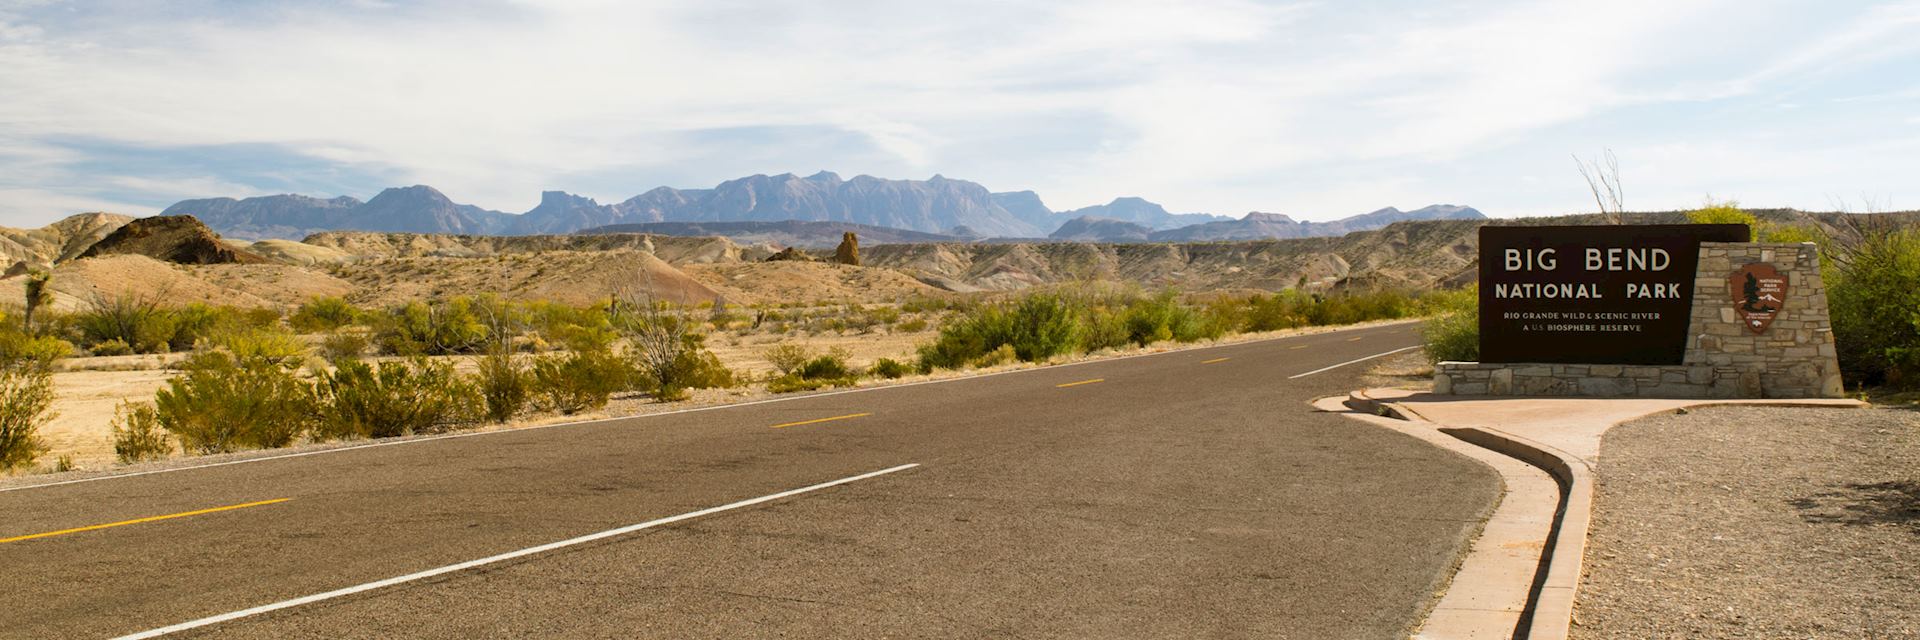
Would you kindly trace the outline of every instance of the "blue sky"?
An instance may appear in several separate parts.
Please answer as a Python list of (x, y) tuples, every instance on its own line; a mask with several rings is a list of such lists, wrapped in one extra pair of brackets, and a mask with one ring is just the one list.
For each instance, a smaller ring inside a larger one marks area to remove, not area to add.
[(0, 225), (35, 226), (84, 210), (150, 214), (181, 198), (289, 193), (368, 198), (386, 185), (432, 184), (459, 201), (516, 213), (534, 207), (543, 188), (617, 201), (658, 186), (705, 187), (743, 174), (820, 171), (921, 179), (937, 173), (1003, 190), (1035, 189), (1056, 210), (1140, 195), (1174, 210), (1238, 215), (1253, 209), (1325, 220), (1392, 205), (1470, 204), (1498, 217), (1592, 211), (1592, 199), (1570, 156), (1618, 155), (1629, 209), (1682, 209), (1711, 197), (1810, 210), (1920, 207), (1920, 2), (1639, 1), (1579, 2), (1030, 2), (381, 2), (67, 2), (0, 0)]

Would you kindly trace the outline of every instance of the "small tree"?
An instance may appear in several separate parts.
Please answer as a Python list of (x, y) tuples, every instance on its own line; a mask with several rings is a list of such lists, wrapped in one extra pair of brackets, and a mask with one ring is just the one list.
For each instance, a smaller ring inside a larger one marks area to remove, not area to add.
[(38, 309), (54, 302), (50, 285), (51, 272), (35, 269), (28, 274), (25, 284), (25, 303), (23, 317), (24, 329), (29, 333), (34, 333), (33, 318)]

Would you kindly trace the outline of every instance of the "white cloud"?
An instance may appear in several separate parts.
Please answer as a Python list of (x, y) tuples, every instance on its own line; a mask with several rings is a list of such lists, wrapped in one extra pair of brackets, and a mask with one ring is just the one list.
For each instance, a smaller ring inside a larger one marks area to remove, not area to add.
[[(1708, 0), (1397, 7), (1373, 10), (1338, 4), (1203, 1), (890, 3), (852, 0), (804, 6), (719, 2), (526, 2), (425, 6), (367, 0), (341, 9), (301, 5), (225, 21), (163, 16), (81, 27), (37, 16), (32, 5), (0, 6), (0, 141), (31, 143), (40, 160), (0, 165), (24, 171), (0, 182), (11, 193), (75, 193), (71, 180), (163, 195), (245, 195), (246, 187), (220, 175), (164, 183), (153, 177), (72, 175), (43, 168), (78, 162), (44, 140), (78, 136), (149, 147), (268, 143), (347, 164), (393, 168), (405, 181), (434, 184), (464, 202), (520, 211), (561, 176), (603, 173), (733, 177), (738, 157), (818, 157), (803, 167), (758, 166), (767, 172), (871, 166), (986, 180), (996, 189), (1036, 189), (1058, 209), (1138, 194), (1187, 211), (1285, 210), (1320, 217), (1438, 199), (1530, 209), (1580, 205), (1581, 188), (1518, 196), (1502, 189), (1538, 164), (1659, 129), (1670, 116), (1618, 114), (1751, 96), (1804, 105), (1775, 134), (1825, 136), (1818, 101), (1769, 95), (1845, 70), (1913, 58), (1920, 12), (1912, 1), (1807, 20), (1792, 5), (1743, 12), (1744, 4)], [(836, 129), (868, 141), (882, 160), (840, 149), (692, 148), (706, 130)], [(586, 195), (614, 201), (656, 185), (637, 182)], [(1807, 33), (1805, 40), (1742, 39), (1741, 31)], [(1913, 78), (1891, 78), (1868, 93), (1912, 92)], [(1660, 171), (1695, 172), (1660, 158)]]

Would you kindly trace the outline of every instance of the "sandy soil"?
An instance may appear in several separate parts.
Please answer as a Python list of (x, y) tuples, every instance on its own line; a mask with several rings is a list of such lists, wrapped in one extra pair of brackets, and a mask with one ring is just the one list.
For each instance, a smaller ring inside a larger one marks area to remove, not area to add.
[(39, 433), (51, 450), (42, 456), (43, 462), (50, 462), (62, 455), (71, 455), (76, 466), (87, 468), (109, 465), (114, 462), (110, 424), (120, 403), (127, 400), (151, 400), (154, 392), (163, 386), (173, 372), (161, 370), (137, 370), (133, 371), (81, 371), (54, 373), (55, 399), (53, 405), (56, 415)]

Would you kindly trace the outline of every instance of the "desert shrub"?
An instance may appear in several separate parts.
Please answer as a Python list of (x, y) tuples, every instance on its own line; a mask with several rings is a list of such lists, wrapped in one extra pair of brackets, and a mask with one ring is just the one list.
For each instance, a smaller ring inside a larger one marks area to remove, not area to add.
[(792, 374), (814, 357), (812, 350), (803, 345), (792, 343), (780, 343), (762, 352), (762, 356), (782, 375)]
[(1073, 301), (1058, 293), (1034, 293), (1022, 297), (1014, 303), (1010, 312), (1011, 333), (1006, 344), (1010, 344), (1021, 361), (1036, 362), (1075, 350), (1080, 331), (1079, 314)]
[(1784, 224), (1762, 219), (1751, 213), (1740, 208), (1737, 200), (1717, 201), (1709, 199), (1701, 208), (1687, 212), (1688, 221), (1697, 224), (1747, 224), (1750, 229), (1750, 240), (1758, 242), (1780, 242), (1784, 243), (1817, 242), (1824, 239), (1818, 229), (1810, 226)]
[(222, 335), (255, 330), (278, 329), (280, 316), (279, 311), (269, 308), (242, 309), (230, 306), (218, 306), (195, 302), (165, 311), (170, 315), (173, 331), (167, 342), (171, 350), (184, 350), (196, 347), (201, 341), (216, 340)]
[(112, 440), (117, 460), (124, 465), (142, 461), (163, 459), (172, 453), (173, 445), (166, 431), (160, 427), (157, 411), (153, 404), (128, 401), (116, 408), (116, 414), (112, 424)]
[(1871, 229), (1859, 243), (1838, 251), (1828, 292), (1834, 335), (1843, 374), (1849, 379), (1863, 385), (1920, 386), (1920, 230), (1908, 229), (1890, 230)]
[(851, 367), (847, 364), (844, 352), (837, 351), (818, 356), (806, 362), (796, 373), (803, 379), (826, 380), (854, 377), (854, 373)]
[(257, 361), (289, 369), (296, 368), (305, 362), (308, 354), (307, 345), (296, 336), (283, 330), (275, 328), (250, 328), (215, 335), (209, 344), (228, 351), (241, 361), (252, 362)]
[(375, 321), (375, 341), (385, 353), (397, 355), (445, 355), (476, 352), (489, 340), (488, 328), (476, 311), (471, 298), (457, 297), (432, 303), (416, 301), (391, 309)]
[(128, 292), (117, 295), (96, 295), (90, 302), (89, 308), (73, 315), (72, 320), (80, 333), (83, 344), (90, 346), (112, 340), (118, 340), (128, 345), (135, 351), (143, 353), (162, 352), (168, 350), (176, 330), (175, 319), (172, 313), (161, 305), (161, 297), (140, 295)]
[(1128, 307), (1125, 320), (1128, 331), (1128, 340), (1136, 345), (1144, 347), (1156, 342), (1169, 340), (1194, 341), (1201, 334), (1199, 319), (1191, 310), (1181, 303), (1176, 292), (1167, 289), (1155, 296), (1136, 301)]
[(288, 318), (289, 325), (296, 330), (305, 333), (315, 333), (333, 331), (345, 326), (360, 322), (363, 312), (343, 298), (336, 296), (316, 296), (299, 306), (295, 312)]
[(918, 348), (921, 371), (930, 371), (935, 368), (960, 368), (1000, 346), (1010, 342), (1013, 331), (1010, 314), (1000, 305), (989, 305), (954, 314), (944, 323), (934, 341)]
[(992, 367), (1013, 362), (1019, 358), (1014, 346), (1007, 344), (1003, 344), (993, 350), (986, 353), (971, 363), (973, 367), (983, 368)]
[(1421, 327), (1426, 356), (1430, 362), (1453, 361), (1479, 361), (1480, 353), (1477, 286), (1456, 291), (1440, 293), (1430, 296), (1424, 301), (1430, 314)]
[(286, 446), (309, 430), (316, 408), (312, 385), (300, 379), (286, 362), (254, 354), (245, 358), (224, 350), (210, 350), (195, 355), (183, 363), (185, 373), (168, 381), (168, 385), (156, 393), (155, 409), (160, 426), (176, 437), (184, 450), (204, 454), (229, 452), (247, 448), (272, 448)]
[(530, 390), (535, 402), (544, 409), (570, 414), (604, 407), (613, 393), (629, 388), (634, 373), (628, 362), (612, 353), (610, 349), (591, 349), (536, 357), (532, 362), (531, 371), (533, 384)]
[(551, 343), (560, 344), (576, 350), (597, 348), (601, 345), (611, 344), (617, 337), (612, 327), (604, 305), (579, 307), (544, 301), (524, 304), (522, 308), (526, 321), (536, 333)]
[(813, 390), (829, 386), (851, 386), (857, 383), (859, 374), (846, 362), (848, 355), (844, 350), (836, 349), (828, 353), (812, 357), (785, 374), (777, 377), (768, 384), (769, 391), (775, 393)]
[(348, 330), (341, 330), (327, 334), (322, 340), (320, 346), (322, 356), (329, 362), (334, 363), (350, 360), (357, 360), (364, 356), (371, 343), (366, 334), (358, 331)]
[(8, 366), (24, 364), (45, 368), (51, 366), (52, 361), (72, 355), (74, 349), (73, 344), (51, 336), (37, 336), (8, 328), (0, 329), (0, 366)]
[(1344, 292), (1334, 295), (1315, 298), (1314, 303), (1307, 308), (1305, 315), (1310, 325), (1341, 325), (1375, 320), (1404, 318), (1417, 315), (1419, 308), (1414, 297), (1407, 292), (1387, 289)]
[(1124, 347), (1130, 343), (1130, 331), (1125, 307), (1115, 308), (1107, 303), (1089, 305), (1084, 315), (1082, 331), (1080, 337), (1080, 349), (1089, 353), (1105, 349)]
[(896, 379), (906, 376), (910, 371), (910, 366), (890, 358), (881, 358), (874, 362), (869, 372), (876, 377), (891, 379)]
[(476, 383), (485, 404), (487, 418), (497, 423), (504, 423), (523, 410), (531, 400), (533, 381), (527, 367), (517, 360), (512, 353), (503, 349), (491, 351), (480, 360), (476, 377)]
[(1312, 298), (1296, 289), (1287, 289), (1272, 295), (1257, 295), (1249, 299), (1247, 315), (1244, 327), (1248, 332), (1265, 332), (1299, 327), (1308, 324), (1305, 309), (1314, 303)]
[(1079, 304), (1056, 292), (1035, 292), (1012, 301), (979, 306), (956, 313), (942, 327), (936, 341), (919, 349), (922, 371), (934, 368), (958, 368), (977, 361), (1005, 346), (1021, 361), (1038, 361), (1071, 351), (1077, 347), (1080, 330)]
[(417, 357), (407, 361), (390, 361), (373, 364), (351, 360), (340, 362), (335, 370), (321, 374), (316, 388), (320, 405), (318, 433), (327, 438), (380, 438), (432, 432), (473, 422), (478, 417), (473, 408), (480, 402), (475, 387), (454, 373), (453, 363)]
[(1695, 224), (1748, 224), (1751, 230), (1757, 230), (1760, 221), (1752, 214), (1739, 208), (1738, 201), (1717, 201), (1709, 199), (1701, 208), (1687, 212), (1688, 222)]
[(53, 400), (51, 373), (47, 367), (32, 361), (0, 362), (0, 473), (30, 466), (46, 448), (38, 433), (39, 429), (52, 417), (47, 412)]
[(929, 324), (925, 318), (915, 317), (901, 321), (894, 325), (894, 330), (898, 332), (907, 333), (914, 333), (926, 330)]
[(124, 341), (116, 338), (97, 343), (91, 348), (90, 353), (95, 356), (122, 356), (134, 353), (134, 348)]

